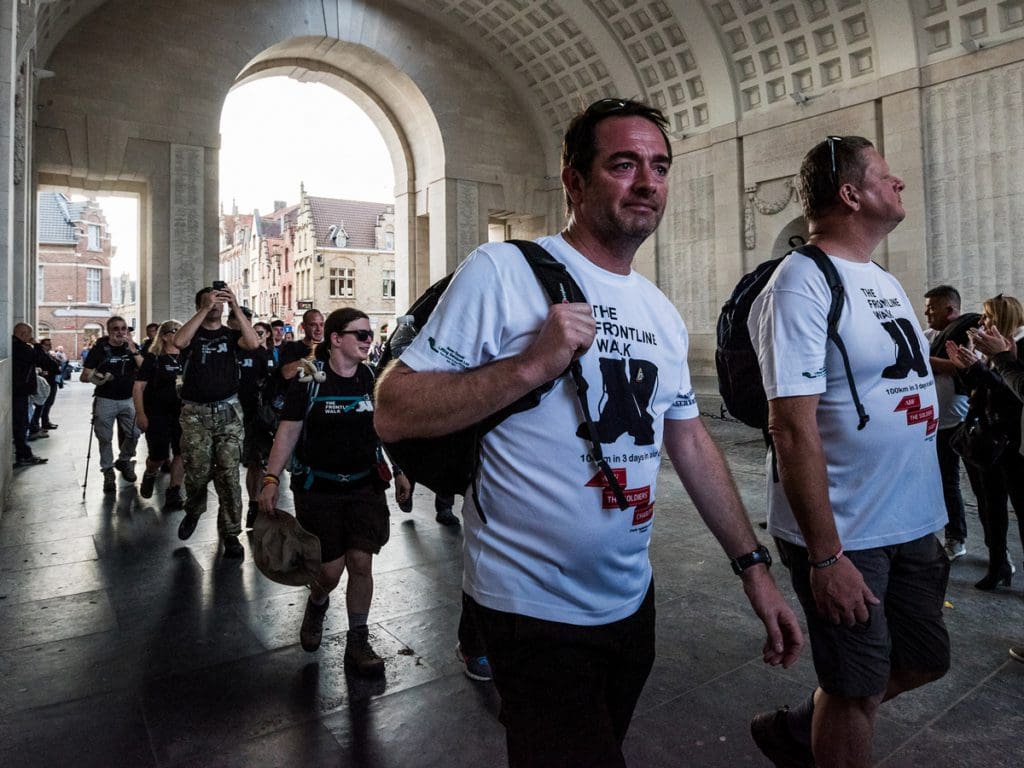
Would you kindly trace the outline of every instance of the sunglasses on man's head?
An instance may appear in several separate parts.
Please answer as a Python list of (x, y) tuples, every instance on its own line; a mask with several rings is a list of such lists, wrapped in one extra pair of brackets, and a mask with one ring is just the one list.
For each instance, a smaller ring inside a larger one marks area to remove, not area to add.
[(843, 141), (841, 136), (827, 136), (826, 140), (829, 146), (831, 163), (831, 171), (834, 182), (837, 188), (839, 185), (839, 176), (838, 178), (835, 150), (835, 143)]
[(360, 330), (347, 330), (336, 332), (341, 335), (350, 334), (356, 336), (358, 341), (363, 342), (374, 339), (374, 332), (371, 330), (358, 329)]
[(626, 107), (628, 101), (618, 98), (602, 98), (589, 106), (586, 110), (586, 114), (593, 115), (606, 115), (621, 111)]

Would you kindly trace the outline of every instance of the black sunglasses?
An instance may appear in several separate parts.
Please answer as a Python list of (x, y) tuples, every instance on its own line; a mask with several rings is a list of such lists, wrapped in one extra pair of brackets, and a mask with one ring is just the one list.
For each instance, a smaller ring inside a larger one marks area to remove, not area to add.
[(358, 341), (363, 342), (374, 339), (374, 331), (360, 329), (358, 330), (347, 330), (335, 332), (341, 335), (350, 334), (356, 336)]
[(606, 115), (621, 111), (626, 107), (628, 101), (618, 98), (603, 98), (593, 103), (586, 109), (585, 113), (589, 115)]

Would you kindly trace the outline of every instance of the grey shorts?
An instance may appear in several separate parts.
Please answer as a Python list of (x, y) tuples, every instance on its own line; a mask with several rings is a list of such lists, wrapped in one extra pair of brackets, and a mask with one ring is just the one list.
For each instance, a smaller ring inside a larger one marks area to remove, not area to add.
[(930, 534), (906, 543), (865, 550), (845, 552), (844, 556), (860, 570), (867, 585), (881, 602), (869, 608), (869, 622), (851, 627), (835, 625), (818, 614), (809, 583), (810, 567), (806, 548), (776, 538), (782, 562), (790, 569), (793, 587), (805, 611), (815, 668), (821, 688), (827, 693), (848, 698), (869, 697), (884, 693), (893, 669), (942, 674), (949, 668), (950, 644), (942, 613), (949, 572), (949, 562), (937, 538)]
[(390, 538), (390, 516), (384, 492), (375, 488), (373, 484), (367, 483), (350, 490), (332, 494), (303, 491), (294, 491), (294, 503), (297, 519), (302, 526), (321, 540), (321, 561), (327, 563), (342, 557), (350, 548), (371, 554), (377, 554)]

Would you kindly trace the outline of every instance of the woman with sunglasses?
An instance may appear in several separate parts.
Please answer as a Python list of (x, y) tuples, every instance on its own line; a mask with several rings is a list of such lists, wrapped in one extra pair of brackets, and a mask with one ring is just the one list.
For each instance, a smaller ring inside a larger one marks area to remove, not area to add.
[(170, 482), (165, 494), (164, 512), (176, 511), (185, 508), (181, 489), (184, 473), (181, 449), (181, 431), (180, 420), (181, 402), (177, 388), (177, 382), (182, 370), (179, 359), (179, 350), (173, 343), (175, 334), (181, 326), (180, 320), (169, 320), (160, 325), (156, 336), (149, 346), (133, 386), (133, 397), (138, 428), (144, 433), (149, 451), (139, 494), (144, 498), (151, 498), (161, 465), (173, 456), (170, 465)]
[[(365, 363), (374, 337), (367, 314), (352, 307), (333, 311), (326, 320), (323, 340), (316, 349), (317, 367), (327, 375), (323, 382), (291, 383), (263, 481), (260, 512), (274, 515), (279, 493), (279, 475), (294, 452), (291, 486), (298, 522), (320, 538), (322, 565), (317, 582), (312, 585), (299, 635), (303, 649), (311, 653), (319, 648), (330, 594), (347, 568), (346, 606), (348, 611), (348, 630), (344, 662), (347, 668), (365, 676), (382, 674), (385, 662), (370, 646), (367, 622), (373, 591), (372, 560), (389, 538), (389, 513), (384, 491), (389, 487), (379, 441), (373, 427), (373, 374)], [(399, 475), (394, 482), (407, 493), (407, 479)]]
[[(983, 524), (989, 555), (987, 574), (974, 585), (981, 590), (990, 591), (999, 586), (1010, 586), (1014, 570), (1008, 555), (1008, 499), (1018, 512), (1018, 524), (1022, 541), (1024, 537), (1024, 457), (1020, 456), (1022, 403), (993, 366), (991, 355), (978, 360), (973, 348), (960, 346), (947, 341), (947, 353), (970, 389), (970, 413), (984, 414), (989, 431), (1006, 439), (1006, 445), (993, 465), (982, 469), (983, 498), (978, 499), (979, 517)], [(1000, 294), (983, 302), (982, 325), (986, 335), (999, 338), (1015, 346), (1015, 355), (1024, 360), (1024, 307), (1016, 298)], [(978, 341), (980, 351), (991, 351), (976, 332), (968, 331), (973, 342)]]

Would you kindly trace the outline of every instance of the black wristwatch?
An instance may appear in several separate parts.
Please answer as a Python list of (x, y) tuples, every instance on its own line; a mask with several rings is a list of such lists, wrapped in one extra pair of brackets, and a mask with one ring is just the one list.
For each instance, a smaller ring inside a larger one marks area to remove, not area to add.
[(744, 570), (756, 564), (763, 563), (766, 567), (770, 568), (773, 562), (770, 552), (765, 546), (761, 545), (754, 551), (730, 560), (731, 565), (736, 575), (741, 575)]

